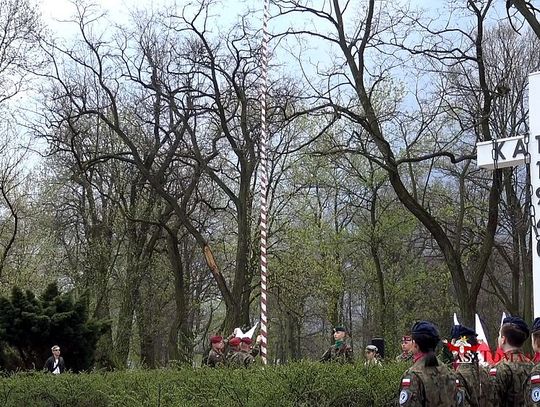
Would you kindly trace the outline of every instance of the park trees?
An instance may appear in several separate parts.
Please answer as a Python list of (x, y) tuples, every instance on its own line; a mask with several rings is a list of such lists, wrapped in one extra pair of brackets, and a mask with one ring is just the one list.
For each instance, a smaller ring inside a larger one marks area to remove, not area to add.
[[(485, 218), (473, 232), (476, 237), (471, 241), (464, 225), (470, 207), (465, 203), (471, 198), (467, 189), (478, 180), (471, 166), (475, 142), (493, 139), (493, 112), (503, 101), (498, 92), (499, 79), (490, 67), (496, 61), (488, 59), (484, 49), (491, 2), (467, 2), (466, 7), (449, 10), (449, 23), (445, 25), (412, 9), (379, 9), (381, 4), (369, 0), (365, 8), (355, 9), (351, 5), (336, 0), (317, 7), (302, 1), (277, 1), (281, 16), (310, 14), (317, 28), (291, 27), (282, 35), (317, 39), (340, 58), (329, 64), (327, 70), (319, 69), (320, 86), (316, 97), (323, 108), (351, 123), (350, 139), (339, 151), (366, 156), (385, 171), (398, 199), (419, 220), (434, 239), (450, 273), (459, 305), (465, 321), (472, 324), (477, 300), (492, 251), (498, 226), (499, 205), (502, 189), (502, 170), (493, 173), (486, 193), (479, 191), (487, 206), (472, 216)], [(451, 186), (441, 178), (448, 173), (455, 180), (461, 201), (455, 202), (459, 210), (450, 217), (434, 205), (433, 194)], [(407, 80), (397, 74), (407, 66), (417, 73), (416, 81)], [(470, 20), (474, 28), (462, 27), (452, 19), (453, 13)], [(432, 83), (423, 81), (423, 74), (428, 75)]]
[[(189, 315), (187, 297), (191, 289), (179, 253), (188, 235), (196, 242), (225, 304), (226, 313), (222, 328), (224, 332), (250, 323), (249, 312), (253, 294), (253, 280), (257, 257), (252, 245), (254, 232), (252, 212), (258, 154), (259, 111), (257, 83), (260, 71), (256, 38), (246, 24), (222, 36), (214, 36), (205, 28), (208, 24), (209, 4), (204, 3), (194, 10), (187, 7), (180, 13), (166, 10), (162, 14), (140, 17), (131, 29), (118, 30), (113, 40), (96, 35), (93, 9), (79, 5), (76, 21), (80, 29), (80, 41), (71, 48), (60, 47), (52, 40), (43, 45), (53, 67), (46, 77), (51, 79), (47, 104), (50, 115), (44, 120), (48, 129), (42, 133), (52, 144), (54, 152), (69, 155), (71, 178), (78, 183), (77, 189), (87, 189), (84, 199), (99, 200), (98, 210), (108, 209), (132, 222), (146, 224), (141, 242), (154, 242), (162, 238), (175, 279), (176, 313), (176, 332), (171, 332), (171, 338), (192, 336), (184, 327)], [(112, 227), (118, 218), (96, 218), (109, 234), (95, 238), (107, 249), (108, 268), (99, 274), (109, 281), (119, 255), (115, 243), (140, 241), (133, 233), (120, 234)], [(208, 218), (216, 212), (227, 220), (221, 223), (235, 231), (234, 262), (223, 270), (217, 265), (221, 262), (212, 248), (218, 237), (230, 235), (215, 228), (215, 220)], [(292, 100), (294, 88), (280, 86), (269, 117), (275, 119), (277, 131), (283, 125), (277, 119)], [(136, 255), (130, 256), (134, 263), (124, 277), (129, 280), (146, 274), (132, 271), (146, 263)], [(132, 198), (143, 191), (147, 195), (133, 207)], [(152, 248), (144, 248), (147, 259), (151, 258)], [(121, 186), (124, 179), (132, 186)], [(128, 288), (124, 298), (132, 296)], [(54, 148), (59, 138), (61, 148)], [(145, 211), (145, 205), (155, 205)], [(80, 211), (85, 217), (89, 211)]]
[[(525, 74), (537, 65), (534, 56), (518, 59), (517, 54), (533, 55), (534, 44), (522, 33), (522, 39), (506, 24), (491, 23), (492, 1), (457, 2), (443, 14), (447, 21), (410, 8), (384, 7), (374, 0), (358, 6), (342, 1), (319, 4), (285, 0), (276, 2), (281, 18), (301, 15), (286, 33), (276, 35), (276, 62), (281, 60), (285, 43), (292, 50), (284, 65), (270, 68), (270, 265), (271, 334), (280, 333), (275, 345), (282, 361), (315, 351), (328, 336), (327, 326), (343, 322), (356, 333), (355, 340), (367, 341), (374, 335), (398, 336), (418, 314), (442, 321), (453, 311), (453, 292), (469, 322), (478, 298), (483, 305), (497, 297), (513, 312), (526, 310), (528, 239), (525, 185), (518, 183), (516, 172), (499, 170), (493, 174), (474, 169), (474, 143), (526, 132)], [(140, 361), (150, 367), (172, 360), (190, 362), (209, 332), (229, 333), (233, 327), (250, 324), (256, 301), (258, 245), (255, 174), (258, 167), (260, 50), (250, 14), (239, 17), (233, 28), (214, 28), (214, 15), (220, 4), (205, 1), (195, 5), (137, 13), (133, 19), (118, 26), (103, 26), (99, 8), (78, 4), (74, 21), (79, 30), (74, 42), (46, 40), (41, 45), (51, 64), (43, 76), (41, 123), (32, 126), (50, 147), (42, 173), (34, 184), (36, 223), (24, 222), (29, 247), (37, 224), (47, 237), (48, 262), (33, 275), (37, 280), (59, 276), (80, 291), (89, 289), (89, 312), (112, 321), (111, 329), (102, 336), (97, 356), (108, 365), (123, 366)], [(436, 296), (439, 309), (428, 298)]]
[(28, 0), (6, 0), (0, 6), (0, 160), (0, 281), (4, 276), (8, 267), (9, 255), (14, 250), (15, 242), (22, 228), (23, 208), (25, 199), (23, 191), (24, 178), (22, 164), (25, 159), (25, 142), (19, 146), (20, 129), (17, 125), (16, 114), (17, 103), (13, 100), (29, 89), (31, 71), (39, 66), (42, 59), (38, 51), (42, 27), (38, 11), (35, 4)]

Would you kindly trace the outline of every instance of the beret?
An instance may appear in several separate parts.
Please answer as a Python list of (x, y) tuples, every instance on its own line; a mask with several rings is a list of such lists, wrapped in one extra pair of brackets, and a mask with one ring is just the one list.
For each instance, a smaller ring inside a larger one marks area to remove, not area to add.
[(464, 336), (469, 337), (473, 337), (477, 336), (476, 332), (472, 329), (462, 325), (454, 325), (451, 331), (451, 336), (450, 334), (451, 339), (458, 339)]
[(510, 316), (503, 319), (503, 325), (508, 324), (512, 324), (514, 325), (528, 336), (529, 334), (529, 329), (527, 325), (524, 320), (518, 317)]
[(540, 331), (540, 317), (537, 318), (536, 317), (532, 325), (531, 330), (532, 333), (536, 333), (536, 332)]
[(249, 345), (252, 343), (252, 339), (248, 337), (243, 337), (245, 338), (241, 338), (241, 342)]
[(366, 348), (366, 350), (377, 352), (378, 352), (378, 350), (377, 346), (373, 345), (367, 345)]
[(413, 340), (412, 339), (410, 335), (404, 335), (402, 338), (402, 342), (409, 341)]
[(342, 326), (336, 326), (338, 327), (334, 327), (333, 331), (336, 332), (346, 332), (346, 329)]
[(241, 340), (240, 338), (236, 337), (233, 338), (229, 340), (229, 345), (232, 346), (238, 346), (240, 344)]
[(215, 344), (219, 343), (223, 340), (222, 336), (215, 335), (217, 336), (211, 336), (210, 339), (210, 343)]
[(439, 334), (435, 325), (428, 321), (419, 321), (412, 326), (411, 333), (413, 335), (425, 335), (433, 337), (439, 338)]

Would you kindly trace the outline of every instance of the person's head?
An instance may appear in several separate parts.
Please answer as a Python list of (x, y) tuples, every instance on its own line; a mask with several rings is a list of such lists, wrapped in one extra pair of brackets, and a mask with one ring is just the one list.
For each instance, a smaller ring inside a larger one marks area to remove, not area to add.
[(404, 335), (401, 340), (401, 348), (403, 352), (412, 352), (413, 350), (412, 337), (409, 335)]
[(365, 358), (368, 360), (372, 360), (376, 358), (378, 352), (378, 348), (374, 345), (367, 345), (365, 349)]
[(54, 345), (51, 349), (53, 356), (58, 357), (60, 356), (60, 347), (58, 345)]
[(499, 333), (498, 342), (499, 347), (505, 351), (517, 348), (521, 348), (529, 336), (529, 329), (526, 323), (520, 317), (508, 317), (504, 319)]
[(224, 342), (222, 336), (216, 335), (211, 337), (210, 338), (210, 342), (213, 349), (217, 351), (222, 351), (225, 345), (224, 346)]
[(440, 340), (438, 331), (434, 324), (428, 321), (419, 321), (412, 326), (411, 335), (413, 342), (413, 353), (417, 354), (420, 353), (425, 353), (425, 366), (437, 366), (438, 362), (435, 353), (435, 349)]
[(534, 321), (531, 328), (531, 335), (532, 345), (534, 352), (540, 352), (540, 317), (539, 317), (534, 320)]
[(339, 327), (335, 327), (333, 331), (334, 340), (338, 341), (342, 341), (346, 337), (347, 333), (345, 328), (341, 326), (337, 326)]
[(237, 350), (241, 342), (241, 339), (237, 337), (234, 337), (229, 340), (229, 345), (233, 350)]
[(243, 351), (250, 351), (252, 342), (251, 338), (247, 337), (241, 339), (240, 348)]

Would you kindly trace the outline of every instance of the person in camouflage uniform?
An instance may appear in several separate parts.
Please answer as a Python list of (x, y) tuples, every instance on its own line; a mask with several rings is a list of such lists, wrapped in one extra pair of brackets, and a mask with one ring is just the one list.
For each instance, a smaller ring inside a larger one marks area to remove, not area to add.
[(236, 358), (236, 353), (240, 352), (240, 349), (241, 339), (236, 337), (234, 337), (228, 340), (228, 351), (226, 355), (226, 365), (230, 366), (231, 364), (231, 360)]
[(529, 335), (529, 330), (527, 325), (520, 317), (508, 317), (503, 320), (499, 335), (498, 343), (504, 354), (501, 360), (489, 370), (491, 384), (490, 399), (491, 406), (498, 407), (516, 407), (525, 405), (524, 394), (523, 387), (533, 366), (533, 364), (524, 354), (521, 348)]
[(446, 366), (436, 357), (435, 349), (440, 339), (437, 329), (433, 324), (427, 321), (420, 321), (413, 326), (411, 333), (413, 344), (413, 366), (406, 370), (401, 379), (401, 385), (398, 399), (400, 406), (409, 407), (454, 407), (463, 406), (464, 392), (455, 373)]
[(401, 341), (401, 345), (402, 353), (400, 354), (396, 357), (396, 361), (401, 362), (412, 362), (413, 358), (412, 347), (412, 339), (410, 335), (404, 335)]
[[(530, 407), (540, 407), (540, 364), (536, 364), (533, 368), (527, 380), (524, 385), (524, 394), (525, 406)], [(535, 353), (540, 353), (540, 318), (536, 318), (533, 323), (531, 330), (532, 347)]]
[(454, 368), (460, 382), (464, 390), (465, 399), (463, 405), (474, 407), (485, 406), (485, 404), (480, 404), (480, 376), (478, 358), (475, 349), (478, 344), (476, 337), (477, 335), (475, 331), (462, 325), (455, 325), (452, 330), (450, 340), (451, 338), (452, 352), (454, 359)]
[(225, 343), (222, 337), (217, 335), (210, 338), (211, 348), (207, 357), (206, 361), (206, 365), (212, 367), (221, 367), (225, 365), (226, 361), (224, 350), (225, 348)]
[(479, 366), (479, 384), (480, 388), (479, 393), (479, 405), (483, 407), (485, 406), (487, 407), (491, 406), (489, 401), (491, 397), (491, 382), (489, 373), (490, 367), (488, 366)]
[(333, 334), (335, 343), (324, 353), (320, 359), (321, 362), (326, 362), (333, 361), (331, 362), (349, 363), (353, 363), (353, 354), (352, 349), (346, 342), (347, 333), (344, 327), (334, 327)]
[(252, 349), (251, 346), (252, 342), (251, 338), (245, 338), (240, 339), (240, 346), (239, 350), (232, 355), (229, 360), (230, 366), (237, 367), (249, 367), (254, 364), (255, 360), (255, 356), (259, 353), (258, 349), (258, 345)]

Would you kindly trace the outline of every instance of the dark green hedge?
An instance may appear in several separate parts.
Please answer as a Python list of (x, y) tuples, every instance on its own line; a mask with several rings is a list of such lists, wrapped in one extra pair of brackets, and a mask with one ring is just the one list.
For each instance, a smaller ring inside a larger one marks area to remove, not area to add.
[(67, 374), (56, 376), (40, 373), (21, 373), (0, 379), (0, 406), (86, 406), (90, 407), (111, 406), (158, 406), (162, 407), (171, 406), (281, 406), (390, 406), (395, 404), (400, 377), (406, 366), (394, 363), (380, 367), (365, 368), (361, 365), (337, 365), (302, 362), (290, 365), (236, 370), (228, 369), (190, 368), (83, 374)]

